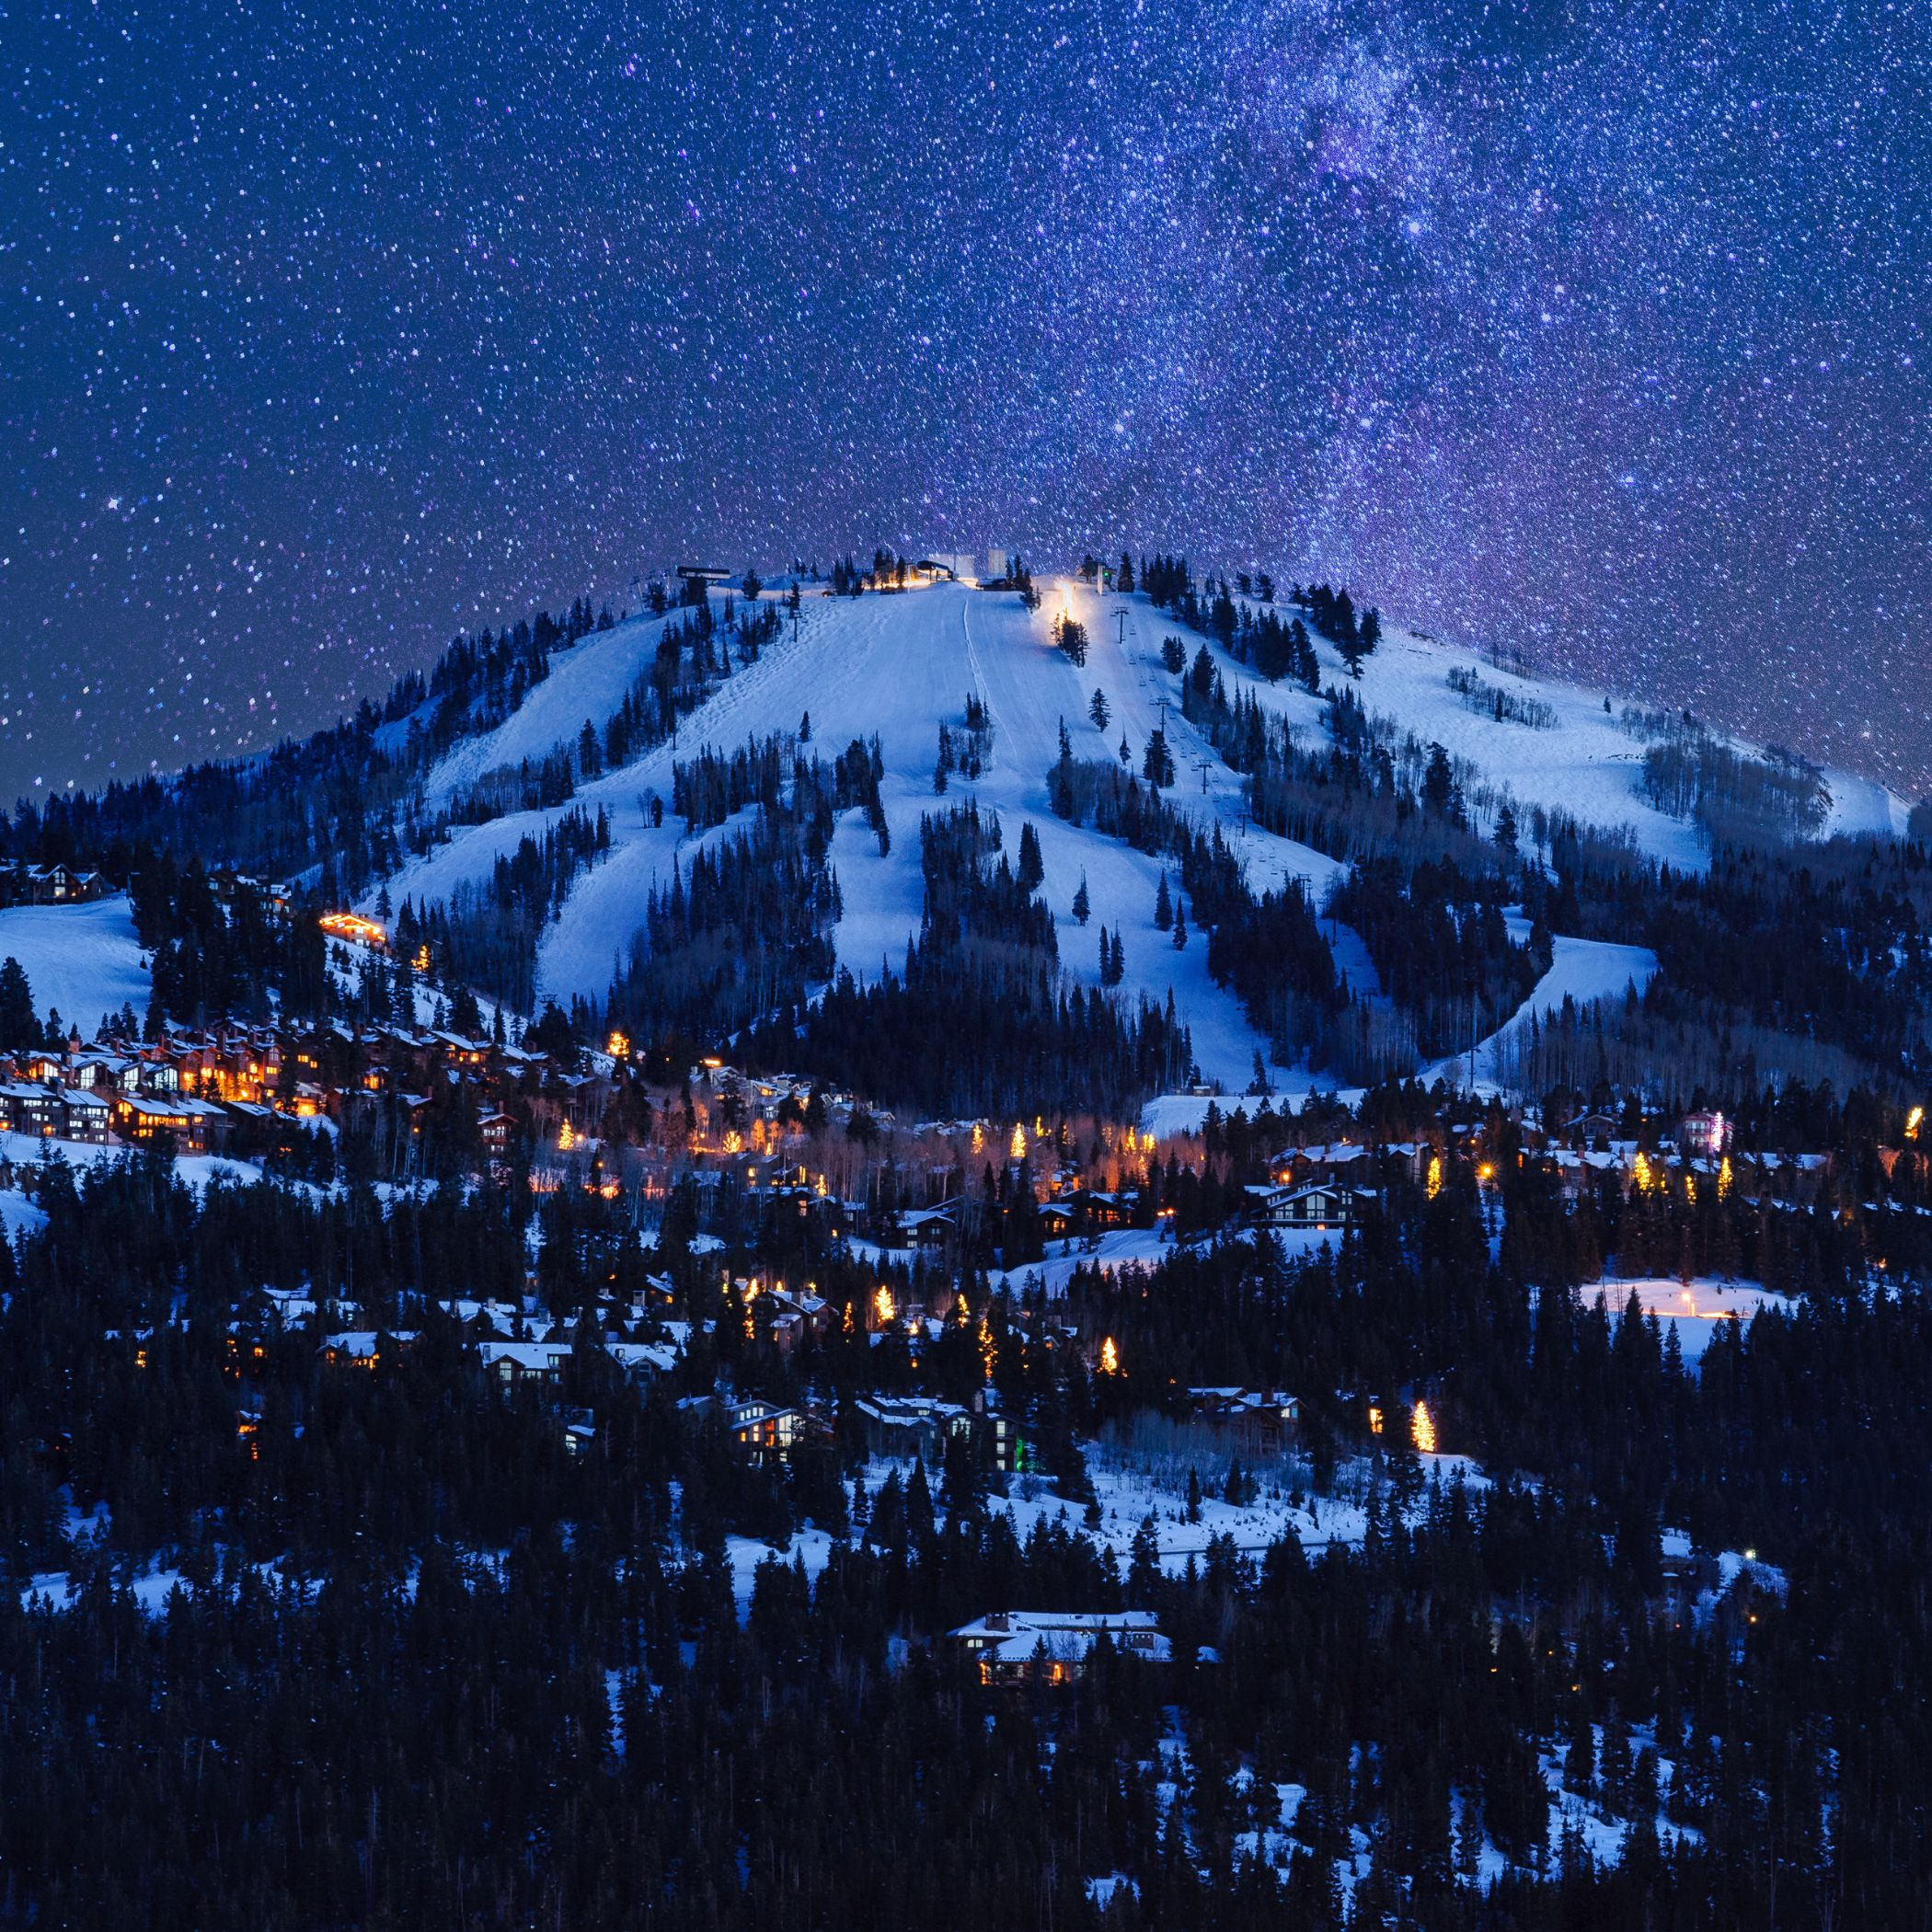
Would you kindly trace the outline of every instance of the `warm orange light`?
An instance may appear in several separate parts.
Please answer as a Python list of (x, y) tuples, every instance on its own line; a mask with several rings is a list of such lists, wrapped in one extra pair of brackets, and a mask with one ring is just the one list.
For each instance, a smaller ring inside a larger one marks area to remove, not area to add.
[(1102, 1374), (1115, 1376), (1121, 1373), (1117, 1347), (1111, 1336), (1103, 1340), (1099, 1359), (1099, 1369)]
[(1916, 1139), (1925, 1116), (1925, 1107), (1915, 1105), (1909, 1111), (1906, 1119), (1904, 1131), (1907, 1138)]
[(1434, 1423), (1426, 1403), (1419, 1401), (1415, 1406), (1411, 1418), (1411, 1438), (1413, 1445), (1420, 1454), (1434, 1454), (1437, 1444), (1437, 1436)]
[(614, 1058), (622, 1059), (628, 1056), (630, 1050), (630, 1042), (627, 1034), (619, 1029), (613, 1029), (609, 1036), (607, 1043), (607, 1051)]
[(1372, 1404), (1367, 1410), (1368, 1426), (1372, 1434), (1378, 1436), (1383, 1432), (1384, 1423), (1383, 1412), (1379, 1407)]
[(1443, 1167), (1440, 1156), (1432, 1155), (1430, 1159), (1426, 1175), (1425, 1187), (1426, 1198), (1432, 1201), (1439, 1195), (1443, 1183)]
[(1016, 1122), (1014, 1127), (1009, 1144), (1009, 1155), (1012, 1159), (1018, 1160), (1025, 1156), (1028, 1144), (1025, 1129), (1023, 1123)]
[(376, 922), (351, 912), (328, 912), (321, 915), (318, 923), (322, 931), (328, 935), (359, 943), (379, 946), (385, 944), (386, 935), (384, 927)]
[(891, 1324), (895, 1319), (896, 1308), (894, 1299), (889, 1288), (880, 1284), (873, 1298), (873, 1307), (876, 1319), (881, 1325)]

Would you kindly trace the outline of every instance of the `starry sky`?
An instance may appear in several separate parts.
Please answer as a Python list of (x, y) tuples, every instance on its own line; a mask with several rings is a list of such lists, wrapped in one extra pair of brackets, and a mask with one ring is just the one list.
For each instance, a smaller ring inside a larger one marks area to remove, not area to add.
[(1312, 0), (679, 0), (649, 7), (512, 0), (45, 0), (0, 11), (0, 798), (98, 784), (306, 730), (432, 656), (453, 633), (590, 593), (622, 604), (638, 578), (696, 551), (735, 566), (893, 547), (1018, 546), (1042, 564), (1125, 544), (1355, 584), (1397, 617), (1525, 652), (1922, 792), (1932, 788), (1932, 470), (1925, 338), (1932, 304), (1932, 25), (1924, 6), (1353, 4)]

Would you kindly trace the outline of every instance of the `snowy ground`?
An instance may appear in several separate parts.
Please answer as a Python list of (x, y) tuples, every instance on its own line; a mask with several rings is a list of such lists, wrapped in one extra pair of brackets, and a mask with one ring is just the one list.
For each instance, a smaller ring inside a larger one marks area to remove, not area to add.
[[(1039, 1286), (1051, 1296), (1062, 1295), (1075, 1272), (1081, 1267), (1097, 1267), (1108, 1274), (1133, 1263), (1152, 1269), (1176, 1250), (1176, 1243), (1166, 1225), (1151, 1229), (1121, 1228), (1100, 1233), (1090, 1248), (1081, 1239), (1049, 1241), (1043, 1260), (1007, 1270), (989, 1271), (988, 1280), (995, 1288), (1005, 1287), (1017, 1294)], [(1276, 1231), (1285, 1257), (1292, 1261), (1305, 1259), (1325, 1246), (1339, 1246), (1340, 1236), (1315, 1229), (1287, 1229)]]
[(1594, 1000), (1620, 998), (1631, 985), (1641, 995), (1659, 969), (1655, 954), (1649, 949), (1556, 935), (1552, 943), (1552, 964), (1513, 1015), (1470, 1052), (1443, 1057), (1424, 1068), (1421, 1076), (1426, 1084), (1446, 1079), (1453, 1087), (1487, 1094), (1509, 1085), (1512, 1043), (1528, 1035), (1532, 1017), (1541, 1019), (1560, 1009), (1566, 997), (1581, 1007)]
[[(1290, 1534), (1313, 1556), (1331, 1546), (1359, 1546), (1366, 1531), (1368, 1486), (1373, 1479), (1366, 1465), (1344, 1465), (1330, 1494), (1312, 1494), (1308, 1469), (1291, 1456), (1249, 1471), (1259, 1486), (1254, 1501), (1231, 1505), (1222, 1494), (1231, 1456), (1226, 1447), (1203, 1446), (1197, 1456), (1154, 1456), (1092, 1443), (1087, 1460), (1102, 1518), (1098, 1530), (1087, 1525), (1085, 1508), (1064, 1500), (1046, 1477), (1010, 1476), (1007, 1495), (988, 1498), (988, 1510), (1006, 1515), (1022, 1544), (1041, 1522), (1059, 1524), (1113, 1552), (1123, 1572), (1130, 1563), (1135, 1534), (1151, 1519), (1164, 1571), (1177, 1577), (1203, 1558), (1212, 1539), (1226, 1535), (1244, 1557), (1256, 1558)], [(806, 1527), (781, 1547), (745, 1537), (728, 1538), (728, 1557), (740, 1605), (748, 1604), (757, 1566), (774, 1554), (788, 1564), (801, 1557), (809, 1578), (816, 1579), (825, 1567), (834, 1540), (817, 1527)], [(1427, 1511), (1429, 1488), (1462, 1481), (1479, 1488), (1488, 1480), (1469, 1458), (1446, 1455), (1421, 1456), (1425, 1489), (1408, 1513), (1418, 1523)], [(874, 1458), (861, 1471), (868, 1497), (875, 1497), (890, 1473), (907, 1482), (914, 1466), (909, 1459)], [(1197, 1469), (1202, 1489), (1198, 1521), (1189, 1521), (1188, 1468)], [(927, 1469), (936, 1507), (944, 1515), (939, 1473)]]
[(44, 1018), (50, 1008), (58, 1010), (63, 1026), (77, 1025), (85, 1037), (92, 1038), (105, 1015), (118, 1015), (124, 1005), (131, 1006), (138, 1018), (144, 1015), (150, 995), (149, 972), (134, 931), (128, 897), (120, 895), (74, 906), (21, 906), (0, 910), (0, 960), (14, 957), (28, 974), (36, 1011)]
[(1684, 1361), (1695, 1364), (1717, 1336), (1720, 1324), (1734, 1317), (1747, 1324), (1762, 1307), (1790, 1309), (1795, 1303), (1756, 1283), (1721, 1281), (1700, 1277), (1685, 1283), (1672, 1278), (1606, 1279), (1581, 1291), (1586, 1303), (1600, 1292), (1613, 1317), (1623, 1310), (1634, 1293), (1643, 1312), (1656, 1316), (1662, 1328), (1675, 1330)]

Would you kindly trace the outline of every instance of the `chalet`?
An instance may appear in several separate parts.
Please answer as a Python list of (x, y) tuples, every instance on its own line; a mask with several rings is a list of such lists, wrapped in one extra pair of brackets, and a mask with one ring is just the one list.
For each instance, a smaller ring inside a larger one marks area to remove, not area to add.
[(951, 1639), (976, 1666), (980, 1684), (986, 1688), (1029, 1683), (1066, 1684), (1077, 1681), (1084, 1673), (1094, 1649), (1104, 1635), (1121, 1653), (1156, 1663), (1171, 1661), (1171, 1646), (1151, 1611), (1087, 1612), (1084, 1613), (992, 1612), (949, 1633)]
[(1717, 1157), (1726, 1150), (1730, 1141), (1731, 1126), (1725, 1116), (1719, 1111), (1696, 1111), (1687, 1115), (1682, 1124), (1681, 1136), (1684, 1146), (1692, 1155), (1708, 1158)]
[(492, 1157), (500, 1158), (507, 1154), (514, 1133), (515, 1121), (510, 1114), (498, 1110), (486, 1113), (479, 1118), (478, 1128), (484, 1147)]
[(101, 1145), (108, 1142), (115, 1099), (105, 1092), (68, 1088), (61, 1091), (60, 1096), (67, 1138)]
[(1269, 1165), (1271, 1179), (1277, 1186), (1294, 1186), (1319, 1179), (1334, 1180), (1370, 1171), (1374, 1150), (1359, 1144), (1339, 1143), (1285, 1149), (1272, 1157)]
[(972, 1409), (930, 1397), (874, 1395), (857, 1399), (853, 1406), (868, 1455), (915, 1458), (928, 1463), (942, 1460), (947, 1443), (958, 1436), (985, 1447), (995, 1466), (1010, 1471), (1019, 1466), (1025, 1456), (1024, 1446), (1009, 1418), (996, 1410)]
[(23, 1081), (0, 1085), (0, 1109), (9, 1131), (44, 1138), (59, 1135), (65, 1127), (65, 1112), (58, 1088), (46, 1085)]
[(204, 1152), (208, 1138), (210, 1115), (221, 1113), (219, 1109), (184, 1097), (122, 1093), (113, 1097), (114, 1121), (123, 1137), (142, 1144), (162, 1139), (171, 1140), (180, 1151), (193, 1153)]
[(415, 1332), (411, 1330), (386, 1331), (376, 1329), (344, 1330), (325, 1338), (318, 1350), (325, 1361), (332, 1366), (351, 1366), (373, 1370), (383, 1361), (385, 1341), (397, 1351), (406, 1348), (415, 1340)]
[(571, 1353), (571, 1344), (543, 1341), (485, 1341), (479, 1345), (479, 1355), (486, 1370), (501, 1386), (512, 1389), (533, 1384), (540, 1386), (555, 1384), (560, 1377), (563, 1364)]
[(746, 1457), (754, 1464), (788, 1458), (808, 1432), (808, 1418), (801, 1410), (756, 1397), (738, 1398), (715, 1395), (686, 1397), (677, 1406), (685, 1412), (699, 1416), (719, 1415), (725, 1430)]
[(653, 1343), (613, 1341), (605, 1343), (605, 1351), (616, 1366), (628, 1379), (640, 1384), (648, 1383), (658, 1375), (672, 1372), (677, 1364), (680, 1351), (674, 1342)]
[(1299, 1420), (1299, 1398), (1283, 1391), (1231, 1386), (1190, 1387), (1187, 1392), (1190, 1419), (1221, 1433), (1236, 1452), (1252, 1456), (1276, 1455), (1286, 1445)]
[(331, 911), (320, 915), (318, 922), (321, 931), (328, 937), (377, 948), (386, 946), (386, 932), (378, 922), (350, 911)]
[(1248, 1190), (1250, 1217), (1257, 1225), (1282, 1230), (1346, 1231), (1363, 1202), (1374, 1200), (1374, 1192), (1327, 1182), (1318, 1182), (1299, 1186), (1250, 1186)]
[(1075, 1202), (1064, 1199), (1052, 1199), (1040, 1204), (1038, 1216), (1042, 1235), (1047, 1239), (1062, 1238), (1071, 1233), (1078, 1218), (1079, 1207)]
[(948, 1202), (932, 1208), (904, 1211), (898, 1216), (895, 1232), (901, 1242), (924, 1248), (941, 1247), (955, 1233), (957, 1204)]
[(431, 1034), (431, 1051), (444, 1065), (468, 1069), (481, 1069), (487, 1064), (490, 1051), (489, 1041), (471, 1039), (447, 1031), (437, 1031)]
[(66, 904), (86, 903), (101, 897), (112, 889), (98, 872), (80, 872), (58, 863), (42, 865), (17, 862), (0, 868), (0, 890), (11, 903), (40, 904)]
[(1081, 1198), (1087, 1213), (1090, 1225), (1097, 1229), (1110, 1229), (1129, 1225), (1138, 1207), (1140, 1197), (1138, 1188), (1115, 1190), (1090, 1190)]

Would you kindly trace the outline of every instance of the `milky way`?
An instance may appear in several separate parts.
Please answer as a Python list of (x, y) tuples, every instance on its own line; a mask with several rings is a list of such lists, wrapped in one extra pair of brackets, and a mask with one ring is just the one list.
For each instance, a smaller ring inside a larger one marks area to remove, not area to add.
[(892, 546), (1018, 546), (1045, 563), (1124, 544), (1348, 581), (1418, 625), (1484, 638), (1922, 789), (1932, 784), (1926, 319), (1932, 298), (1927, 23), (1917, 8), (1355, 6), (1233, 0), (988, 5), (433, 6), (69, 5), (0, 14), (10, 109), (0, 132), (0, 795), (163, 769), (323, 722), (466, 628), (590, 592), (621, 605), (641, 576), (696, 550), (735, 566)]

